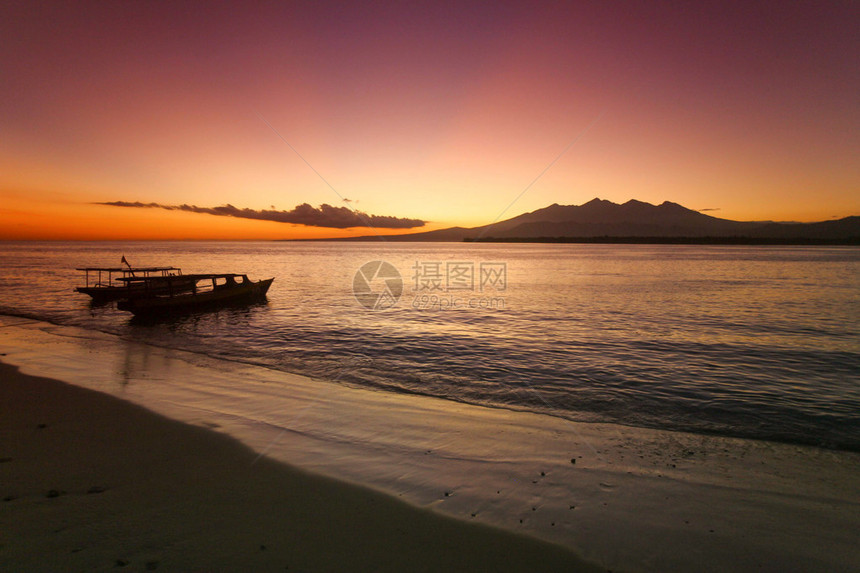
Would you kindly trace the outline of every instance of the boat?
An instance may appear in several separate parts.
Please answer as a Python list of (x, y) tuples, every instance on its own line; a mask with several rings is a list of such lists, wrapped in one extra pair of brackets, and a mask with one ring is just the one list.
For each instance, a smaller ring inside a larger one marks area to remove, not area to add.
[[(241, 304), (264, 300), (267, 292), (274, 278), (251, 282), (245, 274), (222, 273), (220, 274), (192, 274), (166, 278), (158, 277), (122, 277), (118, 280), (125, 282), (135, 295), (117, 302), (117, 309), (131, 312), (136, 315), (159, 315), (195, 311), (235, 304)], [(191, 288), (173, 288), (174, 281), (184, 286), (184, 281), (190, 281)]]
[[(171, 289), (175, 291), (183, 289), (187, 292), (191, 287), (191, 281), (185, 278), (180, 268), (174, 267), (93, 267), (77, 268), (76, 271), (85, 271), (85, 286), (75, 288), (76, 292), (89, 295), (95, 302), (99, 303), (128, 298), (139, 293), (152, 293)], [(127, 280), (130, 279), (146, 279), (146, 284), (141, 280)]]

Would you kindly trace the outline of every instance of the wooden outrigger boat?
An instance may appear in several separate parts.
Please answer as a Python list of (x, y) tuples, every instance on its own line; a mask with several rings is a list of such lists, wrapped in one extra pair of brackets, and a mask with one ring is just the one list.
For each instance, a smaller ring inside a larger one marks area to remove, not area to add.
[[(244, 274), (226, 273), (222, 274), (192, 274), (166, 278), (158, 277), (122, 277), (118, 280), (125, 282), (136, 293), (132, 297), (118, 301), (117, 309), (131, 312), (137, 315), (159, 315), (200, 310), (224, 305), (253, 302), (263, 300), (274, 278), (253, 282)], [(173, 283), (186, 284), (179, 281), (191, 281), (191, 288), (173, 288)]]
[[(181, 269), (174, 267), (154, 267), (136, 268), (130, 267), (95, 267), (77, 268), (76, 270), (85, 272), (85, 287), (76, 287), (74, 291), (89, 295), (96, 302), (104, 302), (128, 298), (139, 293), (150, 293), (168, 289), (168, 280), (173, 291), (184, 289), (188, 292), (192, 285), (192, 281), (183, 275)], [(147, 281), (146, 288), (137, 279)], [(136, 279), (131, 281), (126, 279)]]

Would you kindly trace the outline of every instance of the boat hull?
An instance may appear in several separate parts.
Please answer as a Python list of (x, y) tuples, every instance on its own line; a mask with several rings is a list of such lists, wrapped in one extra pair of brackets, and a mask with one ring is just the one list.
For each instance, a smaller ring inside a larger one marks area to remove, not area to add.
[(131, 312), (136, 315), (167, 315), (216, 308), (222, 306), (244, 303), (249, 303), (265, 299), (266, 294), (274, 278), (270, 279), (217, 288), (203, 292), (191, 292), (169, 295), (157, 295), (137, 296), (121, 300), (117, 304), (118, 309)]
[(172, 292), (180, 293), (189, 292), (193, 289), (193, 281), (184, 281), (179, 277), (172, 277), (170, 283), (161, 284), (155, 283), (148, 286), (141, 285), (121, 286), (108, 286), (76, 287), (74, 291), (88, 295), (92, 298), (94, 302), (106, 302), (153, 294), (154, 295), (168, 294)]

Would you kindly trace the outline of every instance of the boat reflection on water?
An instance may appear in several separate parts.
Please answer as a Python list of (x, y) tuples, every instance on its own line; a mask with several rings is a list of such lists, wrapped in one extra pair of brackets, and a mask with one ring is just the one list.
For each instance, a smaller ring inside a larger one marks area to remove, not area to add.
[[(230, 302), (200, 307), (195, 309), (175, 312), (142, 313), (133, 315), (128, 319), (127, 324), (132, 327), (165, 327), (172, 332), (181, 331), (187, 333), (204, 331), (208, 328), (222, 328), (214, 325), (236, 325), (242, 323), (249, 323), (256, 319), (254, 314), (269, 307), (269, 300), (265, 297), (257, 300)], [(142, 336), (138, 330), (134, 336)], [(160, 331), (163, 336), (165, 331)]]

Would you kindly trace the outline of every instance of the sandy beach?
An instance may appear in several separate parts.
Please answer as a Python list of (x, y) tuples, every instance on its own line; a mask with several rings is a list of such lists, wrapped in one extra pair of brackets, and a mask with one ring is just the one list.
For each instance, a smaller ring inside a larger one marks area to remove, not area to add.
[(270, 571), (598, 571), (559, 546), (485, 526), (466, 523), (410, 506), (386, 495), (312, 474), (261, 457), (234, 440), (210, 431), (172, 421), (110, 396), (47, 379), (24, 375), (6, 364), (0, 365), (0, 492), (0, 569), (13, 571), (106, 570), (127, 567), (131, 570)]
[(368, 390), (196, 354), (142, 344), (103, 333), (15, 317), (0, 317), (2, 435), (0, 473), (2, 508), (0, 515), (0, 568), (17, 570), (106, 569), (122, 564), (171, 570), (449, 570), (756, 571), (851, 571), (860, 568), (857, 532), (860, 528), (860, 454), (790, 444), (565, 420), (545, 415), (468, 405), (435, 398)]

